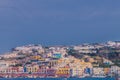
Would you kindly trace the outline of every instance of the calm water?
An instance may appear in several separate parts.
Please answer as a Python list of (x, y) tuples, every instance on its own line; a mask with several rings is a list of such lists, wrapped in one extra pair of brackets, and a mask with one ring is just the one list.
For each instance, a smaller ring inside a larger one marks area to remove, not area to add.
[(9, 79), (1, 78), (0, 80), (116, 80), (113, 78), (67, 78), (69, 79), (63, 78), (35, 78), (37, 79), (33, 78), (13, 78)]

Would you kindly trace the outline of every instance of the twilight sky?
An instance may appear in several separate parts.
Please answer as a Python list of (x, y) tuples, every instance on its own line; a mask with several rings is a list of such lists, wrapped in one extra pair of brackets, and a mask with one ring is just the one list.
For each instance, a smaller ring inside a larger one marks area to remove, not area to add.
[(30, 44), (35, 44), (52, 45), (56, 45), (63, 44), (67, 45), (78, 44), (86, 42), (102, 42), (110, 40), (120, 40), (120, 0), (0, 0), (0, 53), (6, 52), (12, 48), (18, 46)]

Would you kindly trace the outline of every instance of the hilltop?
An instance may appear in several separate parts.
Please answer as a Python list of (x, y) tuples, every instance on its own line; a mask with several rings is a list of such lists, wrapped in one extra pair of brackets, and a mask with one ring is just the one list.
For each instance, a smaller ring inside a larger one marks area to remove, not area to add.
[[(5, 73), (7, 75), (6, 73), (12, 73), (16, 72), (19, 73), (19, 72), (26, 73), (26, 74), (28, 78), (28, 75), (36, 73), (40, 73), (42, 69), (44, 75), (57, 77), (61, 77), (80, 76), (78, 77), (83, 76), (109, 76), (114, 73), (115, 76), (116, 74), (117, 76), (118, 72), (117, 73), (113, 71), (114, 72), (110, 71), (114, 68), (116, 68), (118, 71), (120, 68), (120, 43), (119, 41), (115, 41), (115, 42), (110, 41), (106, 43), (83, 44), (72, 46), (51, 46), (33, 45), (29, 45), (13, 48), (12, 51), (6, 54), (2, 55), (0, 55), (0, 71), (1, 73)], [(44, 71), (47, 72), (47, 70), (52, 70), (55, 72), (48, 72), (52, 74), (44, 73)], [(7, 76), (12, 75), (10, 74)], [(103, 73), (101, 72), (102, 70), (103, 72)], [(37, 75), (36, 75), (37, 77), (39, 76)], [(21, 75), (24, 76), (26, 75)], [(105, 72), (104, 70), (105, 68)], [(107, 68), (107, 72), (106, 70)], [(99, 72), (96, 72), (97, 71)]]

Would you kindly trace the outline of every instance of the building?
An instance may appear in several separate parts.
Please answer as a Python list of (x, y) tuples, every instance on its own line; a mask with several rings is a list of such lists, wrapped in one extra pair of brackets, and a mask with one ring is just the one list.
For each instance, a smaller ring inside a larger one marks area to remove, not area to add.
[(61, 53), (53, 53), (52, 56), (54, 58), (60, 59), (62, 57)]
[(93, 77), (98, 77), (105, 76), (104, 69), (103, 68), (95, 67), (97, 68), (93, 68)]
[(56, 72), (57, 77), (69, 77), (70, 75), (70, 68), (68, 67), (61, 67), (57, 69)]
[(37, 73), (39, 69), (39, 65), (26, 65), (26, 72), (31, 73)]
[(51, 68), (48, 68), (46, 72), (46, 76), (49, 77), (55, 77), (56, 73), (56, 70)]
[(71, 68), (70, 71), (70, 76), (73, 77), (79, 77), (83, 76), (84, 72), (85, 71), (81, 68), (73, 67), (75, 68)]
[(104, 68), (103, 71), (104, 69), (104, 74), (107, 75), (110, 73), (110, 68)]
[(110, 68), (111, 73), (118, 74), (118, 73), (120, 69), (120, 67), (116, 66), (111, 66), (111, 70)]

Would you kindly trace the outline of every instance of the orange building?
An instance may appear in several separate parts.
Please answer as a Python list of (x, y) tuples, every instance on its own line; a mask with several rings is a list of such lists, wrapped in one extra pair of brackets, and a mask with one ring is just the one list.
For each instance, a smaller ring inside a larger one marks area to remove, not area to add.
[(104, 68), (104, 73), (107, 74), (110, 72), (110, 68)]
[(56, 72), (57, 77), (69, 77), (70, 75), (70, 68), (68, 67), (60, 67), (62, 68), (58, 68)]

